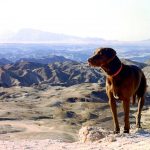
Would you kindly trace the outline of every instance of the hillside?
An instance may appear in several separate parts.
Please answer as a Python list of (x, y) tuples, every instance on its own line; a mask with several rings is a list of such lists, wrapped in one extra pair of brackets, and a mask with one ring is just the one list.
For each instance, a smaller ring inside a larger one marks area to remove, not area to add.
[(47, 83), (53, 85), (63, 85), (68, 86), (82, 83), (87, 82), (91, 83), (92, 82), (98, 82), (102, 77), (102, 75), (96, 69), (92, 68), (85, 64), (82, 64), (71, 61), (67, 61), (62, 63), (60, 62), (49, 64), (48, 65), (32, 62), (21, 61), (13, 64), (5, 65), (4, 66), (0, 68), (0, 82), (1, 86), (8, 87), (20, 85), (18, 86), (30, 86), (34, 84)]

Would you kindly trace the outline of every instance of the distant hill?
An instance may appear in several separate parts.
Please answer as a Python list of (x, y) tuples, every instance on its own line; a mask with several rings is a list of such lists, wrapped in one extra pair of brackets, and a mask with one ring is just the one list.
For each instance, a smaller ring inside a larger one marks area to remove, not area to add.
[(139, 67), (139, 68), (143, 68), (147, 66), (147, 63), (141, 63), (127, 59), (121, 59), (121, 60), (124, 64), (131, 65), (135, 65)]
[(47, 32), (33, 29), (22, 29), (16, 33), (12, 33), (7, 36), (0, 37), (0, 42), (3, 43), (88, 43), (93, 43), (100, 42), (98, 43), (105, 42), (105, 40), (98, 38), (84, 38), (68, 35), (56, 33)]
[(48, 64), (56, 62), (62, 62), (69, 61), (73, 61), (62, 56), (53, 56), (55, 55), (47, 57), (39, 58), (22, 58), (17, 61), (18, 63), (21, 62), (25, 62), (23, 61), (27, 62), (31, 62), (44, 64)]
[(149, 39), (147, 40), (131, 42), (132, 41), (126, 42), (114, 40), (104, 40), (103, 38), (91, 37), (83, 37), (85, 38), (69, 35), (57, 33), (53, 33), (39, 30), (33, 29), (27, 28), (29, 29), (22, 29), (15, 33), (11, 33), (6, 35), (1, 35), (0, 38), (0, 43), (62, 43), (79, 44), (97, 44), (105, 46), (122, 45), (131, 45), (131, 46), (143, 45), (150, 46), (150, 41)]
[(0, 58), (0, 65), (3, 65), (13, 63), (7, 59), (3, 58)]

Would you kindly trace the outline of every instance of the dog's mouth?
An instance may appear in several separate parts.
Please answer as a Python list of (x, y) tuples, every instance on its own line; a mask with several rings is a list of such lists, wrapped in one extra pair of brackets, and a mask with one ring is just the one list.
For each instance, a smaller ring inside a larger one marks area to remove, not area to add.
[(92, 66), (92, 63), (88, 61), (88, 65), (91, 66)]
[(89, 66), (95, 66), (91, 57), (90, 59), (89, 57), (88, 62)]
[(96, 67), (101, 67), (101, 65), (99, 65), (92, 61), (93, 62), (89, 61), (88, 62), (89, 66)]
[(89, 66), (96, 67), (102, 67), (103, 63), (102, 65), (102, 62), (96, 60), (91, 57), (91, 58), (88, 59), (88, 62)]

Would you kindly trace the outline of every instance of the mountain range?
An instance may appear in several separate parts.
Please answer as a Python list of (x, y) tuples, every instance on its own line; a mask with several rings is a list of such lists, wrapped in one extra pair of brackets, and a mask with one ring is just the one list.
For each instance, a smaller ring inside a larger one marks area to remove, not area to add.
[(94, 69), (84, 64), (75, 63), (75, 62), (68, 61), (61, 63), (62, 62), (58, 62), (51, 64), (46, 64), (48, 65), (38, 63), (22, 61), (23, 62), (16, 62), (18, 63), (4, 65), (3, 67), (0, 67), (0, 85), (4, 87), (8, 87), (20, 85), (18, 86), (30, 86), (35, 84), (46, 83), (53, 85), (67, 85), (65, 86), (72, 85), (87, 82), (96, 82), (102, 78), (102, 75)]
[(28, 28), (30, 29), (22, 29), (15, 33), (5, 34), (7, 35), (1, 35), (0, 38), (0, 43), (62, 43), (79, 44), (91, 44), (108, 45), (142, 45), (146, 46), (149, 45), (150, 47), (150, 39), (145, 40), (141, 41), (134, 41), (126, 42), (114, 40), (106, 40), (102, 38), (96, 38), (98, 37), (93, 38), (89, 37), (83, 37), (85, 38), (75, 36), (62, 34), (58, 33), (54, 33)]
[(98, 38), (83, 38), (75, 36), (68, 35), (56, 33), (47, 32), (39, 30), (31, 29), (22, 29), (18, 31), (18, 32), (0, 36), (0, 43), (97, 43), (106, 42), (105, 40)]
[[(31, 62), (27, 61), (18, 61), (14, 63), (4, 65), (0, 67), (0, 86), (4, 87), (19, 86), (29, 86), (41, 84), (58, 85), (69, 86), (82, 83), (95, 83), (99, 82), (99, 84), (103, 84), (105, 82), (104, 77), (105, 79), (103, 72), (102, 72), (97, 68), (93, 68), (89, 67), (89, 65), (85, 63), (81, 63), (65, 59), (61, 62), (56, 62), (58, 61), (49, 64), (43, 63), (45, 62), (39, 63), (34, 59), (35, 60)], [(146, 73), (150, 73), (150, 69), (149, 65), (128, 60), (121, 60), (125, 63), (128, 64), (132, 64), (136, 65), (141, 68), (147, 68), (145, 69), (144, 69)]]

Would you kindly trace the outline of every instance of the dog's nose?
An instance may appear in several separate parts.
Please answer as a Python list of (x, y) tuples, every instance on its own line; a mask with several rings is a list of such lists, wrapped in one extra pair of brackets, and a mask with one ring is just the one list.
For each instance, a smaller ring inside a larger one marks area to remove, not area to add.
[(93, 60), (90, 58), (89, 57), (88, 62), (91, 62)]

